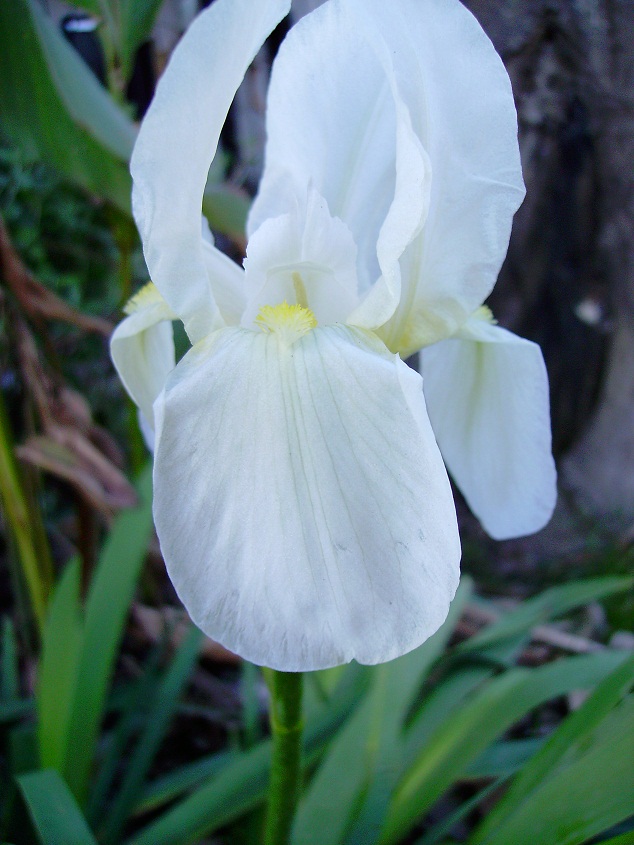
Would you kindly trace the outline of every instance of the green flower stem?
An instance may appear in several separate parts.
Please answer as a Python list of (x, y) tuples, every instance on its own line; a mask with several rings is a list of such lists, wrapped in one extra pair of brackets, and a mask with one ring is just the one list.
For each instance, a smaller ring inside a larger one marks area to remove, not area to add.
[(303, 723), (302, 718), (302, 673), (291, 673), (265, 669), (264, 671), (271, 697), (270, 720), (273, 743), (273, 752), (265, 832), (264, 845), (288, 845), (293, 820), (299, 794), (301, 768), (300, 764)]

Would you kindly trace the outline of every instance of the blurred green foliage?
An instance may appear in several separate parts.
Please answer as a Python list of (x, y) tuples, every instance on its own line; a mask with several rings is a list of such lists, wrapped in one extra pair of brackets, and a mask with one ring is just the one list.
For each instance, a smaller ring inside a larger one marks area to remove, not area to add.
[[(603, 579), (556, 587), (505, 613), (474, 637), (452, 645), (455, 628), (467, 603), (475, 600), (469, 578), (464, 580), (444, 627), (420, 648), (384, 666), (362, 667), (355, 664), (308, 675), (305, 705), (304, 788), (293, 832), (292, 845), (389, 845), (407, 841), (422, 845), (454, 841), (446, 837), (496, 791), (509, 785), (506, 795), (467, 839), (469, 845), (578, 845), (627, 821), (634, 801), (634, 782), (630, 770), (634, 746), (634, 656), (610, 649), (569, 657), (531, 668), (516, 665), (536, 625), (558, 618), (587, 602), (633, 588), (631, 579)], [(270, 740), (247, 741), (156, 776), (152, 764), (165, 737), (197, 658), (200, 636), (192, 630), (168, 661), (161, 648), (149, 659), (144, 674), (108, 691), (150, 524), (148, 474), (140, 482), (141, 507), (118, 519), (100, 559), (85, 601), (79, 599), (78, 567), (68, 564), (51, 603), (40, 664), (36, 702), (21, 695), (17, 647), (12, 625), (4, 622), (0, 668), (0, 735), (5, 753), (2, 781), (4, 832), (17, 845), (59, 843), (60, 812), (79, 843), (107, 845), (186, 845), (225, 829), (227, 841), (244, 842), (244, 830), (256, 830), (266, 791), (270, 759)], [(595, 689), (590, 698), (546, 737), (537, 714), (550, 702), (576, 689)]]
[[(121, 252), (113, 231), (114, 225), (129, 227), (129, 223), (110, 207), (63, 178), (51, 167), (40, 161), (32, 161), (0, 135), (0, 215), (4, 221), (13, 244), (34, 277), (76, 310), (92, 316), (117, 319), (121, 302), (120, 276)], [(126, 397), (110, 363), (107, 343), (98, 335), (81, 332), (63, 322), (51, 321), (46, 325), (47, 339), (38, 338), (48, 362), (63, 373), (64, 379), (82, 394), (89, 396), (93, 418), (110, 431), (121, 443), (125, 443), (127, 427)], [(4, 389), (16, 439), (20, 441), (24, 434), (24, 427), (17, 414), (22, 392), (10, 327), (3, 326), (6, 313), (3, 308), (0, 312), (0, 363)], [(145, 282), (145, 267), (139, 243), (135, 235), (130, 255), (131, 287)], [(56, 508), (47, 492), (45, 497), (51, 507)]]
[(40, 161), (29, 162), (19, 149), (0, 139), (0, 211), (16, 248), (37, 279), (75, 308), (100, 316), (114, 312), (119, 303), (116, 281), (119, 252), (111, 230), (112, 214), (103, 203), (90, 200), (82, 190), (63, 180), (57, 172)]
[[(518, 564), (515, 568), (508, 566), (503, 579), (500, 575), (499, 557), (488, 538), (463, 539), (463, 569), (475, 577), (481, 589), (491, 595), (512, 594), (520, 598), (532, 594), (553, 584), (571, 580), (597, 577), (605, 575), (628, 576), (634, 571), (634, 545), (630, 542), (618, 542), (597, 534), (593, 536), (590, 529), (583, 549), (573, 556), (565, 555), (543, 558), (531, 563)], [(606, 600), (603, 605), (610, 628), (634, 631), (634, 593), (630, 591), (613, 596)]]

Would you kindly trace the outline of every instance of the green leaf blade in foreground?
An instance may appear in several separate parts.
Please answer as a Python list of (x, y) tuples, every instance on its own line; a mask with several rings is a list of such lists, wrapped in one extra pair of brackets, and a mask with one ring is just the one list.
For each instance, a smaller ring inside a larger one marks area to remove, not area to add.
[(143, 42), (147, 40), (153, 27), (155, 19), (164, 0), (122, 0), (120, 7), (122, 20), (121, 27), (121, 41), (120, 45), (123, 77), (128, 80), (132, 71), (136, 52)]
[(100, 838), (104, 845), (117, 845), (121, 840), (121, 832), (130, 813), (141, 792), (148, 771), (173, 716), (183, 689), (191, 674), (198, 657), (202, 637), (202, 633), (192, 626), (178, 650), (174, 659), (165, 674), (155, 696), (143, 730), (136, 745), (129, 758), (127, 770), (122, 783), (110, 807), (103, 833)]
[(96, 744), (104, 712), (106, 697), (117, 653), (141, 568), (144, 561), (152, 525), (151, 500), (151, 473), (148, 467), (139, 480), (138, 489), (140, 500), (139, 506), (123, 513), (118, 517), (104, 547), (95, 572), (86, 604), (83, 644), (78, 666), (76, 686), (69, 735), (69, 748), (73, 751), (66, 756), (64, 773), (71, 790), (81, 805), (85, 802)]
[(386, 824), (379, 841), (383, 845), (393, 845), (426, 813), (446, 790), (464, 775), (471, 763), (499, 736), (527, 713), (536, 707), (575, 688), (589, 688), (600, 682), (626, 659), (624, 654), (612, 650), (595, 654), (560, 659), (550, 664), (530, 670), (521, 668), (508, 671), (479, 690), (436, 730), (400, 783), (391, 802)]
[(599, 845), (634, 845), (634, 829), (625, 833), (616, 836), (607, 840), (603, 840)]
[(65, 177), (130, 214), (131, 178), (126, 164), (134, 137), (134, 128), (99, 85), (95, 78), (34, 0), (12, 0), (0, 3), (0, 111), (4, 130), (16, 146), (27, 156), (41, 158), (60, 171)]
[[(367, 698), (360, 706), (354, 718), (365, 719), (365, 730), (361, 740), (341, 734), (330, 749), (301, 808), (293, 842), (319, 845), (323, 827), (318, 821), (328, 807), (329, 830), (337, 816), (336, 828), (345, 833), (339, 841), (345, 841), (346, 845), (362, 845), (376, 840), (383, 825), (391, 796), (403, 767), (403, 730), (405, 721), (431, 669), (443, 653), (472, 591), (472, 581), (464, 577), (452, 603), (446, 621), (437, 632), (418, 648), (389, 663), (372, 669), (372, 686)], [(357, 771), (356, 783), (346, 777), (351, 768), (351, 760), (355, 760), (354, 767)], [(338, 810), (337, 814), (328, 795), (336, 791)]]
[(371, 694), (361, 702), (342, 728), (329, 748), (305, 800), (301, 802), (295, 821), (291, 839), (292, 845), (339, 845), (343, 840), (353, 812), (367, 779), (366, 743), (372, 725), (373, 703)]
[(215, 776), (233, 759), (241, 752), (227, 751), (209, 755), (192, 763), (186, 764), (152, 781), (147, 783), (134, 808), (134, 813), (138, 815), (142, 813), (154, 810), (181, 797), (185, 793), (190, 792), (204, 782)]
[[(444, 650), (472, 590), (471, 579), (464, 578), (451, 606), (448, 618), (438, 631), (418, 648), (387, 664), (373, 668), (370, 691), (331, 744), (298, 810), (292, 836), (293, 845), (338, 845), (341, 841), (369, 842), (380, 830), (399, 768), (401, 753), (401, 734), (404, 721), (431, 667)], [(326, 828), (322, 822), (326, 811), (328, 819)]]
[(462, 643), (457, 650), (458, 654), (470, 654), (499, 644), (516, 637), (527, 635), (533, 627), (554, 619), (574, 609), (630, 589), (634, 586), (634, 578), (613, 576), (578, 581), (553, 587), (526, 601), (474, 636)]
[[(618, 718), (612, 711), (629, 691), (634, 683), (634, 656), (603, 680), (581, 707), (563, 722), (514, 780), (509, 789), (480, 826), (473, 838), (473, 845), (495, 843), (501, 845), (509, 825), (515, 823), (518, 827), (517, 837), (521, 835), (522, 821), (541, 808), (556, 828), (573, 825), (565, 841), (583, 841), (623, 820), (634, 807), (634, 711), (626, 709), (632, 706), (632, 697), (621, 710)], [(566, 790), (572, 790), (572, 804), (565, 806)], [(569, 838), (576, 831), (582, 831), (582, 838), (577, 840)], [(581, 801), (579, 796), (591, 787), (591, 794)], [(610, 748), (613, 755), (613, 767), (609, 765)], [(619, 806), (626, 815), (619, 816)]]
[[(53, 572), (50, 552), (39, 509), (27, 494), (15, 453), (14, 440), (4, 399), (0, 393), (0, 505), (2, 509), (6, 538), (15, 549), (15, 563), (13, 576), (18, 584), (24, 584), (30, 605), (29, 609), (23, 607), (22, 612), (32, 613), (40, 634), (43, 627), (46, 613), (46, 605), (52, 582)], [(11, 567), (14, 556), (9, 553), (8, 562)], [(21, 604), (20, 597), (22, 591), (18, 591), (18, 600)], [(0, 107), (3, 93), (0, 89)], [(0, 24), (2, 13), (2, 6), (0, 6)]]
[(14, 626), (9, 616), (5, 616), (2, 621), (0, 669), (0, 701), (11, 702), (19, 699), (19, 673), (17, 647)]
[(57, 772), (50, 770), (45, 770), (23, 775), (17, 778), (18, 787), (26, 805), (32, 824), (37, 834), (40, 845), (98, 845), (68, 788)]
[(42, 653), (39, 669), (36, 700), (38, 716), (37, 731), (40, 762), (41, 766), (63, 772), (68, 753), (68, 741), (82, 640), (82, 629), (80, 609), (80, 567), (79, 560), (75, 559), (68, 563), (61, 577), (50, 602), (43, 634)]
[(634, 697), (629, 696), (604, 719), (591, 740), (591, 746), (577, 760), (559, 770), (531, 793), (514, 814), (505, 819), (501, 827), (484, 841), (489, 845), (507, 845), (510, 841), (516, 845), (533, 845), (536, 841), (543, 845), (581, 845), (596, 835), (611, 828), (631, 815), (634, 805), (634, 775), (632, 771), (634, 756)]
[[(114, 782), (121, 779), (122, 760), (127, 758), (128, 751), (139, 730), (139, 721), (146, 718), (148, 703), (154, 700), (159, 682), (159, 663), (164, 654), (165, 642), (159, 641), (151, 650), (146, 660), (143, 673), (128, 686), (118, 713), (117, 721), (113, 728), (103, 735), (100, 740), (98, 767), (95, 778), (91, 784), (89, 799), (85, 809), (86, 818), (93, 829), (105, 822), (108, 796), (112, 793)], [(112, 696), (108, 700), (112, 706)]]

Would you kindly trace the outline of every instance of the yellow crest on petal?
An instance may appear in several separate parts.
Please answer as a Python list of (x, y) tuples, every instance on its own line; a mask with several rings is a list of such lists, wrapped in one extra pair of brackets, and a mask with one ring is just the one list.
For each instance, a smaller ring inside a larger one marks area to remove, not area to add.
[(261, 308), (255, 321), (264, 332), (277, 334), (284, 343), (291, 345), (317, 326), (317, 321), (312, 311), (303, 305), (295, 304), (290, 304), (285, 301), (280, 304), (272, 306), (266, 305)]
[(497, 325), (497, 320), (495, 319), (491, 310), (487, 305), (482, 305), (472, 314), (473, 318), (483, 321), (492, 325)]
[(163, 298), (154, 284), (151, 281), (147, 283), (135, 294), (127, 301), (123, 308), (124, 314), (129, 315), (149, 306), (158, 303), (164, 303)]

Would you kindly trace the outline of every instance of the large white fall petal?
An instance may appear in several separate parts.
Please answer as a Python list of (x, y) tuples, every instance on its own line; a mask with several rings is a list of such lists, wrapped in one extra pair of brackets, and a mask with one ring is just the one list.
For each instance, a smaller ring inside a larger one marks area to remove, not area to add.
[(157, 404), (159, 445), (155, 466), (155, 519), (171, 579), (195, 622), (213, 637), (249, 660), (289, 671), (325, 668), (355, 659), (366, 664), (386, 661), (413, 648), (435, 631), (443, 621), (458, 583), (460, 548), (448, 479), (426, 415), (419, 377), (371, 335), (336, 326), (314, 329), (289, 347), (276, 335), (227, 328), (195, 346), (169, 378), (163, 399)]

